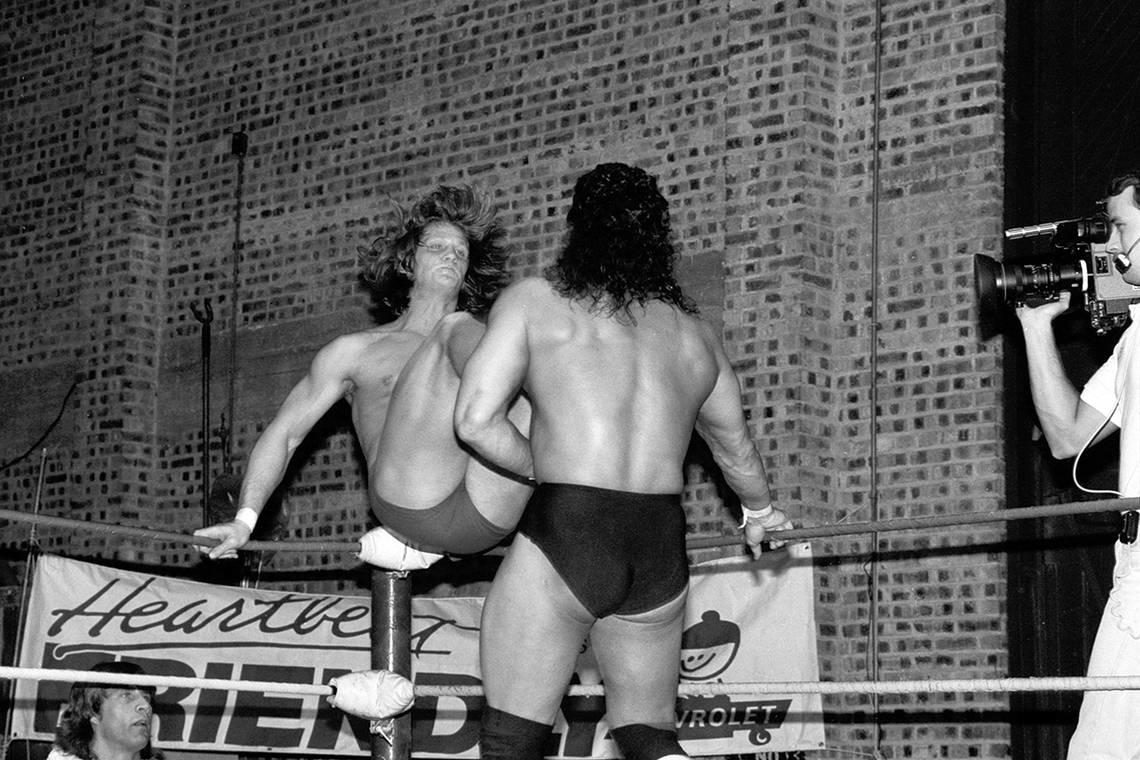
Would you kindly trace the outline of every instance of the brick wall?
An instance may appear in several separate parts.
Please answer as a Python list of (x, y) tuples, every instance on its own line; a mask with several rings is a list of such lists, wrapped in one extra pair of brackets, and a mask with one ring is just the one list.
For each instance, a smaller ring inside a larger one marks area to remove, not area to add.
[[(779, 501), (804, 524), (995, 509), (1003, 492), (998, 355), (975, 334), (971, 254), (991, 251), (999, 237), (1002, 199), (1002, 4), (886, 2), (877, 80), (875, 3), (721, 1), (411, 3), (249, 1), (58, 3), (19, 0), (0, 9), (8, 45), (0, 89), (5, 111), (0, 210), (0, 401), (5, 411), (0, 460), (16, 458), (64, 411), (48, 439), (44, 512), (189, 531), (201, 521), (201, 326), (190, 307), (211, 306), (211, 428), (228, 427), (235, 469), (315, 350), (334, 334), (368, 325), (367, 300), (356, 281), (356, 248), (384, 230), (391, 208), (439, 181), (470, 181), (492, 192), (505, 211), (519, 274), (535, 274), (556, 253), (574, 179), (601, 160), (625, 160), (657, 174), (671, 201), (685, 286), (723, 331)], [(820, 667), (826, 679), (994, 676), (1006, 672), (1003, 527), (984, 527), (816, 541)], [(357, 453), (341, 409), (308, 441), (284, 500), (292, 538), (349, 540), (363, 530), (367, 516)], [(1006, 756), (1009, 727), (969, 715), (1005, 707), (1003, 697), (951, 694), (882, 698), (881, 745), (892, 757)], [(185, 546), (149, 546), (45, 530), (46, 549), (96, 559), (189, 568), (198, 560)], [(303, 566), (323, 568), (307, 588), (361, 593), (350, 556), (272, 555), (264, 578), (292, 589)], [(867, 752), (875, 740), (867, 698), (828, 699), (830, 743)], [(698, 535), (734, 530), (709, 475), (696, 465), (687, 470), (690, 530)], [(39, 453), (0, 472), (0, 506), (29, 510), (37, 490)], [(211, 430), (210, 473), (217, 478), (228, 450)], [(229, 348), (236, 333), (234, 416), (229, 420)], [(231, 155), (231, 135), (242, 129), (250, 140), (243, 159)], [(20, 546), (26, 529), (8, 526), (0, 532), (6, 547)], [(237, 298), (230, 279), (239, 251)]]
[[(837, 284), (833, 291), (833, 416), (839, 446), (830, 448), (837, 474), (830, 504), (834, 519), (910, 517), (997, 509), (1005, 488), (1000, 439), (999, 357), (976, 334), (970, 255), (993, 250), (1001, 236), (1001, 67), (1002, 15), (985, 3), (956, 3), (937, 9), (909, 3), (887, 4), (883, 19), (877, 242), (868, 233), (874, 212), (872, 102), (867, 87), (874, 78), (873, 3), (849, 6), (843, 29), (845, 43), (837, 188), (843, 208), (836, 210), (833, 249)], [(826, 547), (840, 561), (828, 582), (839, 605), (832, 620), (834, 667), (848, 679), (864, 668), (869, 629), (868, 575), (874, 573), (877, 592), (878, 679), (936, 677), (953, 672), (969, 678), (1006, 673), (1008, 647), (1001, 610), (1005, 589), (1000, 548), (1005, 526), (987, 524), (959, 529), (883, 534), (872, 548), (866, 537), (842, 540)], [(1001, 696), (963, 694), (882, 697), (885, 743), (907, 746), (912, 757), (949, 757), (968, 745), (981, 757), (1001, 755), (1005, 733), (965, 717), (970, 710), (1002, 708)], [(862, 567), (850, 561), (877, 547), (878, 562)], [(870, 278), (870, 261), (877, 260), (877, 283)]]

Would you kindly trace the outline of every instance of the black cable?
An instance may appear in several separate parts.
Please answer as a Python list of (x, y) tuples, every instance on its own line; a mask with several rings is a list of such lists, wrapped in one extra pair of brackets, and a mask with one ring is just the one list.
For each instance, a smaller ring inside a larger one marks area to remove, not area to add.
[(76, 379), (66, 393), (55, 418), (41, 436), (22, 454), (0, 466), (0, 472), (6, 470), (31, 455), (48, 436), (60, 421), (67, 406), (68, 401), (81, 380)]

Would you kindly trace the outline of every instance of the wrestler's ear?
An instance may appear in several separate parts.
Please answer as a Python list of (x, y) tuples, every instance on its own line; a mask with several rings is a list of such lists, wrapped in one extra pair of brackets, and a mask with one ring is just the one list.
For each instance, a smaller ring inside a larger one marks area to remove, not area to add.
[(414, 254), (409, 254), (399, 258), (397, 262), (396, 271), (410, 280), (414, 280)]

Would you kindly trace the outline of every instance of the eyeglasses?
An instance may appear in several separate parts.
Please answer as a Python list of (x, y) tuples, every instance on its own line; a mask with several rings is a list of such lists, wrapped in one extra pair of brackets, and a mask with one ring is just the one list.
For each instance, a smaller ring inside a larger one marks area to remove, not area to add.
[(441, 255), (451, 250), (460, 259), (466, 260), (469, 254), (466, 246), (462, 244), (451, 243), (443, 240), (430, 240), (418, 243), (417, 247), (422, 248), (432, 254)]

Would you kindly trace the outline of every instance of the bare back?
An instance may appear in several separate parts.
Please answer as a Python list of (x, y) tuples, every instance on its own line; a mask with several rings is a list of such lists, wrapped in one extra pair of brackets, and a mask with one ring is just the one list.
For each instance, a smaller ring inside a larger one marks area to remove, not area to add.
[(530, 356), (524, 385), (535, 407), (531, 435), (536, 477), (541, 481), (568, 482), (639, 492), (678, 492), (683, 485), (682, 465), (697, 415), (718, 380), (719, 367), (712, 330), (697, 318), (659, 301), (632, 307), (632, 321), (622, 313), (609, 317), (589, 312), (587, 305), (562, 298), (547, 283), (535, 280), (528, 288), (527, 345)]

